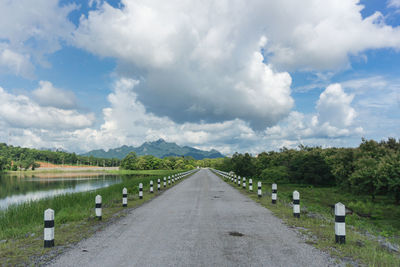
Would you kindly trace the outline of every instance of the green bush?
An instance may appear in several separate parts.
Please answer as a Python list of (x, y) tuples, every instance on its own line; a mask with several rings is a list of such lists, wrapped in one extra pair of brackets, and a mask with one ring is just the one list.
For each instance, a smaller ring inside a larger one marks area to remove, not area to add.
[(288, 183), (289, 181), (289, 176), (287, 167), (283, 166), (274, 166), (263, 170), (261, 174), (261, 178), (269, 182), (273, 182)]

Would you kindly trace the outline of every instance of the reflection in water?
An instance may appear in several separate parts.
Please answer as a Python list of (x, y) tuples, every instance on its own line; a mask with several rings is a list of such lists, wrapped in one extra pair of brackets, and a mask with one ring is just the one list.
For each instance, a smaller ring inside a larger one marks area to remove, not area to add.
[(70, 174), (68, 177), (58, 177), (55, 175), (51, 178), (38, 178), (34, 176), (30, 177), (22, 177), (0, 174), (0, 209), (5, 209), (12, 204), (16, 204), (64, 194), (69, 193), (74, 193), (88, 191), (110, 186), (113, 184), (120, 183), (123, 179), (119, 176), (109, 175), (89, 174), (86, 176), (82, 174), (73, 178)]

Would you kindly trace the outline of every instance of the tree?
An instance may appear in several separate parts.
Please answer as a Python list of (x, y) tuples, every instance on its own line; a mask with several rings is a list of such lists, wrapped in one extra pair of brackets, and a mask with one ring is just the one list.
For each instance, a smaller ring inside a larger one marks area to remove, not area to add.
[(378, 174), (379, 172), (379, 182), (378, 186), (381, 188), (386, 187), (390, 194), (394, 196), (396, 204), (400, 204), (400, 153), (390, 153), (383, 158), (379, 167)]
[(327, 153), (325, 158), (328, 165), (330, 166), (332, 174), (335, 176), (335, 181), (336, 185), (346, 189), (350, 189), (349, 177), (354, 171), (354, 162), (355, 160), (354, 149), (350, 148), (342, 148), (340, 149), (330, 149), (331, 153)]
[(7, 165), (7, 159), (5, 157), (1, 156), (0, 157), (0, 171), (2, 171), (6, 169)]
[(185, 168), (185, 164), (183, 159), (179, 159), (175, 162), (174, 169), (177, 170), (181, 170)]
[(244, 154), (235, 153), (232, 157), (232, 163), (234, 172), (239, 175), (242, 176), (252, 177), (256, 173), (254, 163), (253, 164), (253, 159), (250, 154), (246, 153), (243, 155)]
[(137, 163), (138, 159), (135, 152), (131, 152), (121, 161), (121, 165), (120, 165), (122, 169), (131, 170), (133, 170), (137, 168)]
[(349, 179), (352, 189), (360, 193), (366, 193), (370, 195), (373, 201), (378, 191), (378, 182), (379, 184), (378, 175), (378, 160), (369, 156), (365, 156), (357, 160), (355, 164), (355, 171), (351, 175)]
[(286, 166), (273, 166), (263, 170), (261, 173), (261, 178), (266, 180), (270, 182), (278, 182), (285, 183), (289, 182), (289, 175), (288, 170)]

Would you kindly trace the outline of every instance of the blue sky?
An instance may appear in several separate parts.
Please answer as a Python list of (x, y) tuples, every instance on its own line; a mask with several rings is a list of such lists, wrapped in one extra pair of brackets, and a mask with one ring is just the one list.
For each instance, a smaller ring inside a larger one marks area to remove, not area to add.
[(389, 137), (400, 138), (400, 1), (313, 0), (253, 1), (167, 1), (125, 0), (121, 1), (21, 0), (0, 2), (0, 142), (29, 147), (61, 147), (70, 151), (81, 152), (99, 148), (107, 149), (123, 145), (136, 145), (161, 138), (171, 142), (206, 149), (215, 148), (228, 155), (236, 151), (255, 153), (300, 145), (341, 146), (357, 146), (362, 137), (379, 140)]

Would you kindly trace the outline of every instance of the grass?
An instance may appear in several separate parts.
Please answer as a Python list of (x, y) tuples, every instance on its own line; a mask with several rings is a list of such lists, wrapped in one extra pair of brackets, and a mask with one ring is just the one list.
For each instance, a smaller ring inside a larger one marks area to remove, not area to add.
[(184, 172), (184, 170), (126, 170), (118, 169), (120, 170), (92, 169), (84, 169), (84, 170), (77, 168), (73, 168), (69, 169), (39, 169), (33, 170), (4, 171), (3, 173), (14, 175), (33, 175), (39, 173), (69, 173), (82, 172), (89, 173), (93, 172), (98, 173), (106, 173), (122, 175), (126, 175), (130, 174), (135, 175), (145, 175), (143, 176), (152, 175), (164, 175), (162, 176), (170, 175), (181, 172)]
[(119, 174), (124, 175), (128, 174), (139, 175), (156, 175), (167, 176), (175, 174), (175, 173), (184, 172), (184, 170), (176, 170), (172, 171), (168, 170), (105, 170), (106, 173), (115, 174)]
[[(128, 190), (128, 208), (136, 207), (149, 200), (159, 194), (157, 191), (157, 178), (162, 180), (163, 176), (171, 175), (179, 171), (171, 171), (145, 172), (141, 171), (132, 176), (132, 174), (124, 178), (122, 183), (113, 185), (109, 187), (87, 192), (62, 195), (31, 202), (19, 205), (11, 206), (6, 211), (0, 211), (0, 263), (11, 266), (31, 264), (36, 265), (34, 262), (41, 256), (48, 258), (57, 254), (57, 251), (66, 246), (70, 246), (80, 240), (93, 234), (99, 227), (103, 227), (114, 218), (120, 216), (124, 216), (126, 208), (122, 208), (122, 190), (125, 186)], [(52, 249), (43, 249), (43, 212), (49, 208), (55, 210), (55, 241), (56, 247)], [(103, 221), (96, 220), (94, 210), (95, 203), (94, 201), (97, 194), (102, 195)], [(138, 199), (138, 187), (139, 183), (143, 183), (143, 199)], [(154, 183), (154, 194), (149, 194), (149, 182), (152, 179)], [(161, 189), (163, 189), (163, 184), (161, 181)], [(172, 187), (167, 184), (167, 188)]]
[[(345, 193), (336, 188), (317, 188), (305, 185), (278, 184), (278, 199), (277, 204), (271, 204), (271, 184), (263, 182), (262, 191), (264, 196), (260, 199), (257, 195), (257, 181), (253, 179), (253, 193), (239, 187), (226, 179), (224, 180), (255, 201), (269, 209), (276, 216), (282, 219), (285, 224), (300, 231), (306, 237), (306, 243), (310, 244), (339, 258), (349, 265), (360, 263), (369, 266), (400, 266), (400, 254), (389, 250), (381, 245), (378, 239), (396, 244), (400, 244), (400, 208), (389, 202), (385, 203), (386, 199), (381, 199), (382, 204), (370, 203), (368, 196), (362, 196)], [(335, 243), (334, 222), (334, 210), (330, 207), (339, 201), (353, 209), (354, 213), (346, 216), (346, 244), (340, 245)], [(300, 191), (301, 219), (294, 218), (291, 205), (292, 199), (292, 194), (294, 190)], [(356, 212), (362, 214), (368, 213), (372, 217), (366, 218), (358, 216)]]

